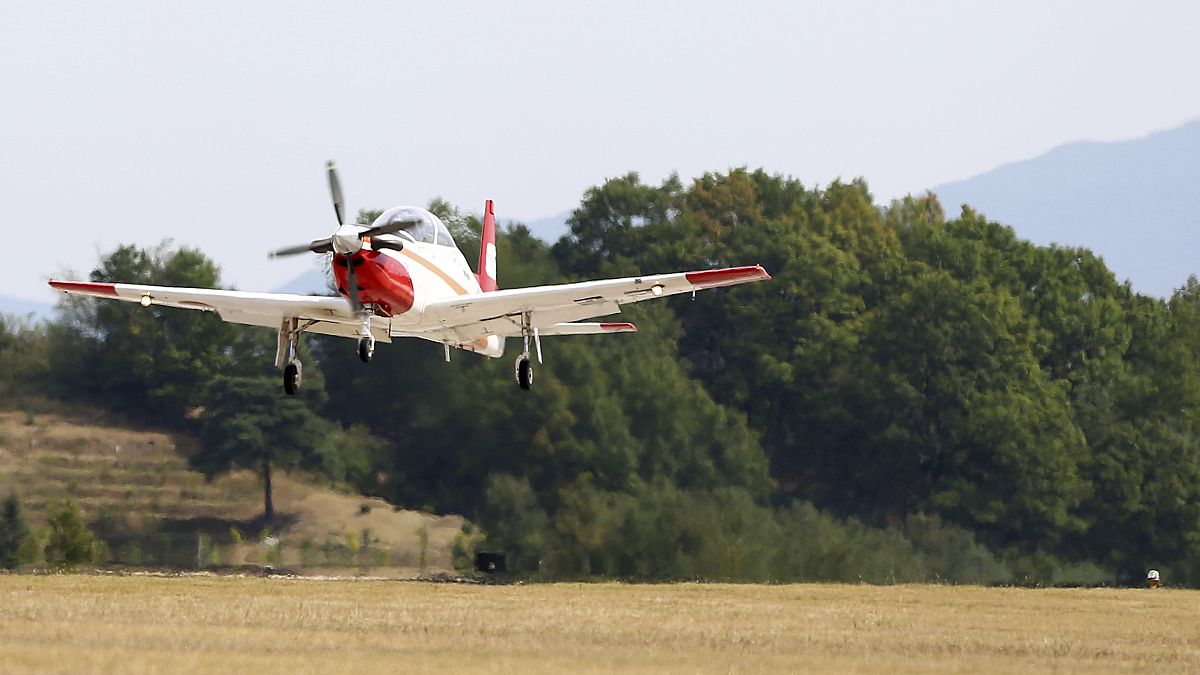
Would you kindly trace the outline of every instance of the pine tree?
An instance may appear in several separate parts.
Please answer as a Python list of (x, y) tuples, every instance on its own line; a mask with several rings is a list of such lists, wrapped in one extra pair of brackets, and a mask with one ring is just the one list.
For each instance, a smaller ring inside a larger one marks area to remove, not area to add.
[(19, 500), (14, 492), (7, 497), (0, 508), (0, 567), (7, 569), (14, 569), (19, 563), (19, 551), (22, 544), (29, 535), (29, 527), (23, 515)]

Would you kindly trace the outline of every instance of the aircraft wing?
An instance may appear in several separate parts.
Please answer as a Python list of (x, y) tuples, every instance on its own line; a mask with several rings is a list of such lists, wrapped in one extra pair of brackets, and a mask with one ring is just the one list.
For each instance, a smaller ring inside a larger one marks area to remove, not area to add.
[(618, 313), (623, 304), (712, 288), (766, 280), (772, 278), (760, 265), (583, 282), (478, 293), (436, 301), (426, 305), (422, 320), (423, 328), (443, 334), (452, 332), (459, 341), (466, 342), (491, 334), (503, 336), (520, 336), (523, 318), (528, 313), (530, 325), (547, 334), (572, 334), (628, 331), (627, 324), (586, 324), (588, 329), (569, 327), (571, 322)]
[[(361, 323), (353, 314), (347, 302), (343, 298), (226, 290), (171, 287), (117, 283), (83, 282), (51, 280), (49, 285), (68, 294), (83, 295), (139, 303), (215, 312), (227, 322), (270, 327), (278, 329), (285, 320), (294, 318), (311, 323), (305, 330), (310, 332), (353, 337)], [(376, 339), (386, 342), (391, 342), (387, 321), (380, 320), (373, 326)]]

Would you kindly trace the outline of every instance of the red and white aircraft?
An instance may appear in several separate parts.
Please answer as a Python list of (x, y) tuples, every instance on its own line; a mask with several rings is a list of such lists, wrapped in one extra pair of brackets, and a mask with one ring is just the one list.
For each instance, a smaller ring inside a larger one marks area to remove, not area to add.
[(534, 378), (529, 349), (531, 338), (541, 362), (541, 336), (636, 332), (633, 323), (584, 323), (580, 320), (619, 313), (623, 304), (687, 292), (771, 279), (761, 265), (501, 290), (496, 281), (495, 219), (492, 201), (486, 201), (478, 272), (474, 274), (441, 219), (423, 208), (401, 206), (385, 210), (369, 227), (347, 223), (340, 183), (333, 162), (327, 163), (327, 171), (338, 227), (331, 236), (271, 253), (272, 257), (310, 252), (333, 254), (332, 267), (339, 297), (53, 280), (48, 284), (64, 292), (156, 305), (216, 312), (224, 321), (278, 329), (277, 367), (283, 368), (285, 392), (294, 395), (302, 382), (302, 365), (297, 358), (297, 340), (302, 332), (357, 338), (359, 357), (369, 363), (377, 341), (389, 342), (398, 337), (416, 337), (444, 344), (447, 361), (452, 347), (501, 358), (507, 337), (521, 337), (523, 349), (516, 362), (515, 375), (521, 389), (529, 389)]

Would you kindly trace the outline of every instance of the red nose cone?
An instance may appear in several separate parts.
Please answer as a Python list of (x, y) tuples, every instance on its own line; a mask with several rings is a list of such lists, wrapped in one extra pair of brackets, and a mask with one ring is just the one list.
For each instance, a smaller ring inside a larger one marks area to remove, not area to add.
[[(414, 299), (412, 279), (404, 265), (397, 259), (377, 251), (360, 250), (349, 259), (354, 268), (356, 284), (359, 290), (359, 297), (362, 304), (375, 304), (383, 314), (390, 316), (401, 314), (412, 308)], [(348, 272), (346, 256), (335, 255), (333, 261), (333, 272), (339, 294), (348, 299)]]

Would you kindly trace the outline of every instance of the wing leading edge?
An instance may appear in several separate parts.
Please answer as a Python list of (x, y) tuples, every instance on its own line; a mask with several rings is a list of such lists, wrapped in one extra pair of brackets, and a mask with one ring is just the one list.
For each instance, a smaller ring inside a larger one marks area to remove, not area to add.
[[(299, 319), (308, 323), (305, 331), (338, 336), (355, 337), (361, 321), (354, 316), (349, 306), (342, 298), (228, 290), (170, 287), (134, 284), (50, 280), (49, 285), (66, 293), (141, 303), (146, 306), (155, 305), (214, 312), (227, 322), (268, 327), (278, 329), (286, 319)], [(372, 327), (375, 338), (385, 342), (391, 342), (389, 322), (380, 317)]]

